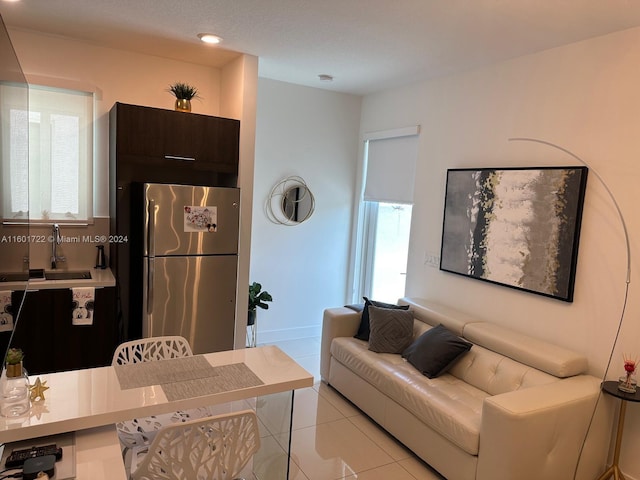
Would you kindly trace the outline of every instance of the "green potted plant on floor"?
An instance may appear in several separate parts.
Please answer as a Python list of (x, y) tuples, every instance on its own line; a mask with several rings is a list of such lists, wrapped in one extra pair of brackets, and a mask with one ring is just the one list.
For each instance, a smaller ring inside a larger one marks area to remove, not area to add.
[(249, 287), (248, 309), (247, 328), (248, 326), (247, 337), (247, 347), (256, 347), (256, 322), (257, 308), (268, 309), (269, 307), (268, 302), (274, 301), (272, 297), (267, 291), (262, 291), (262, 285), (254, 281)]

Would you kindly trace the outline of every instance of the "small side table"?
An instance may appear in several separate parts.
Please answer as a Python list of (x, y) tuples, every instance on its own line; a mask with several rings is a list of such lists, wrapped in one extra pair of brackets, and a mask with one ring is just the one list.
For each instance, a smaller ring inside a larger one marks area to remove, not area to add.
[(618, 418), (617, 430), (613, 461), (612, 465), (597, 479), (600, 480), (605, 480), (612, 477), (616, 480), (626, 480), (621, 472), (619, 466), (619, 461), (626, 409), (627, 401), (640, 402), (640, 391), (633, 393), (626, 393), (618, 389), (618, 381), (606, 381), (602, 383), (602, 391), (617, 398), (621, 399), (621, 403)]

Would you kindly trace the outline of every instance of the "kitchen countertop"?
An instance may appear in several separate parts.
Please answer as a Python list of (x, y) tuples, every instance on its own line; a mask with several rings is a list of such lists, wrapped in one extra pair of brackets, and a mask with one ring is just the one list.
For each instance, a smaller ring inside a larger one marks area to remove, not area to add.
[[(91, 279), (55, 280), (30, 280), (28, 283), (23, 281), (0, 282), (0, 291), (5, 291), (24, 290), (26, 286), (28, 290), (61, 289), (80, 287), (91, 287), (98, 288), (115, 286), (116, 283), (113, 274), (109, 268), (105, 269), (88, 268), (86, 269), (74, 269), (73, 271), (87, 270), (91, 272)], [(66, 270), (60, 269), (60, 273)]]

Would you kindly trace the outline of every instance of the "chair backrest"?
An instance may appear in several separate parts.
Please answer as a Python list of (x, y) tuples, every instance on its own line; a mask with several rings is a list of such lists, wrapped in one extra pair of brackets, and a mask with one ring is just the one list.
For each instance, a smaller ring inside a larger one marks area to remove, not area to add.
[(158, 432), (151, 445), (148, 452), (137, 468), (131, 474), (132, 480), (230, 480), (239, 474), (260, 446), (260, 438), (256, 414), (251, 409), (230, 414), (226, 414), (165, 426)]
[(112, 365), (120, 365), (160, 360), (183, 357), (192, 356), (192, 351), (186, 339), (180, 336), (163, 336), (146, 338), (126, 342), (119, 345), (114, 354), (112, 361)]

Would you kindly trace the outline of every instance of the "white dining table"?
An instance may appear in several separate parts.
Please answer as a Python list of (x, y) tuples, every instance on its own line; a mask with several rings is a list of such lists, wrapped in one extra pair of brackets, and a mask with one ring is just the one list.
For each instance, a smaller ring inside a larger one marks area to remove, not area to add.
[[(159, 384), (151, 384), (155, 379), (152, 372), (140, 382), (141, 386), (124, 381), (123, 372), (112, 366), (39, 375), (41, 382), (46, 382), (45, 400), (32, 403), (29, 413), (17, 418), (0, 418), (0, 443), (10, 444), (17, 441), (71, 432), (75, 432), (77, 471), (77, 479), (126, 478), (114, 424), (129, 419), (206, 406), (217, 405), (309, 387), (313, 385), (313, 377), (275, 345), (254, 348), (233, 350), (202, 355), (214, 377), (203, 378), (208, 370), (202, 370), (200, 374), (187, 372), (181, 373), (174, 363), (166, 369), (160, 368)], [(246, 373), (249, 380), (229, 383), (222, 377), (228, 374)], [(181, 382), (193, 383), (198, 388), (184, 388)], [(220, 373), (220, 382), (216, 382), (216, 376)], [(162, 366), (162, 359), (155, 367)], [(172, 369), (171, 376), (165, 373)]]

